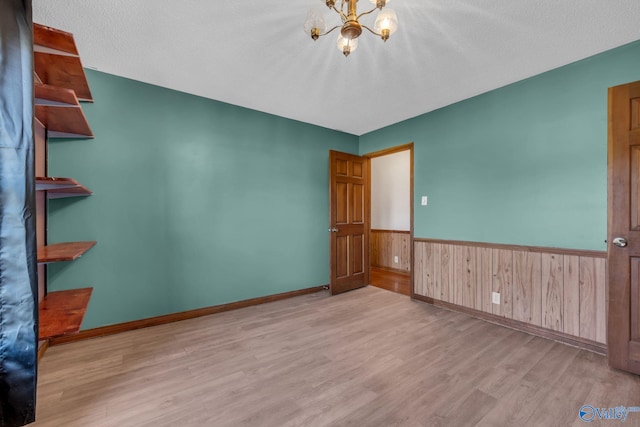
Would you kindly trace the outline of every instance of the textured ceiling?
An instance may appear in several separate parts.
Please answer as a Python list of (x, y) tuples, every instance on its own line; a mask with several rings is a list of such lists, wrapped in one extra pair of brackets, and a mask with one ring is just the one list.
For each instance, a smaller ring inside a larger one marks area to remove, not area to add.
[[(336, 21), (321, 0), (33, 0), (33, 21), (73, 33), (85, 66), (109, 73), (353, 134), (360, 135), (630, 42), (640, 39), (640, 0), (393, 0), (388, 4), (398, 15), (399, 29), (386, 43), (366, 32), (360, 37), (359, 49), (346, 58), (335, 47), (336, 33), (314, 42), (301, 30), (309, 9), (317, 7), (326, 14), (328, 23)], [(359, 0), (359, 12), (372, 6), (368, 1)], [(372, 25), (374, 14), (362, 20)]]

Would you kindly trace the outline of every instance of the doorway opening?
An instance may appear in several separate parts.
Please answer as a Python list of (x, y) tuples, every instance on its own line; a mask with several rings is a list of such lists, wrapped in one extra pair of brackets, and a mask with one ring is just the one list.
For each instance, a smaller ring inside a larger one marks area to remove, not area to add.
[(369, 159), (370, 222), (369, 237), (369, 249), (370, 281), (371, 285), (413, 297), (413, 147), (412, 143), (364, 155)]

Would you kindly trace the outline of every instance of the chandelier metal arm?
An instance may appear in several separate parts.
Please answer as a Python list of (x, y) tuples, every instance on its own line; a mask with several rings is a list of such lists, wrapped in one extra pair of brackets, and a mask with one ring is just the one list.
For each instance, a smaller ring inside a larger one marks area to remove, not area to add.
[(361, 17), (368, 15), (379, 9), (376, 7), (374, 7), (374, 8), (366, 12), (364, 12), (357, 16), (357, 20), (359, 21)]
[(338, 25), (321, 34), (318, 35), (320, 36), (324, 36), (328, 34), (337, 29), (342, 27), (342, 25)]
[(362, 27), (366, 29), (373, 34), (377, 36), (380, 36), (381, 38), (382, 34), (380, 33), (378, 33), (373, 30), (367, 26), (361, 24)]

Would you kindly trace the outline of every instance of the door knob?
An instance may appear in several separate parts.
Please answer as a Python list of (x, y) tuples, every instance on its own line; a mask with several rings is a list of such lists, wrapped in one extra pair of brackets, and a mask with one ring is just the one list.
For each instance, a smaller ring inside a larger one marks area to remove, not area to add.
[(339, 231), (337, 228), (328, 228), (329, 233), (330, 232), (334, 232), (335, 233)]
[(626, 239), (622, 237), (618, 237), (614, 238), (612, 243), (616, 246), (621, 247), (626, 247), (628, 243), (627, 239)]

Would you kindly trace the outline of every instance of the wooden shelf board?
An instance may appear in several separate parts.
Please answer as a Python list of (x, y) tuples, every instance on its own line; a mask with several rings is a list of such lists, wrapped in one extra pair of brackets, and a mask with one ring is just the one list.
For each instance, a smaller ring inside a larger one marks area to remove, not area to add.
[(33, 23), (34, 41), (34, 45), (44, 47), (65, 53), (66, 54), (78, 56), (79, 54), (72, 34), (71, 33), (60, 30), (37, 23)]
[(42, 191), (53, 190), (67, 188), (75, 187), (80, 185), (77, 181), (71, 178), (55, 177), (36, 177), (36, 191)]
[(93, 194), (90, 190), (72, 178), (52, 177), (36, 177), (36, 191), (47, 191), (47, 197), (50, 199), (68, 197), (87, 196)]
[(63, 137), (76, 138), (93, 138), (94, 136), (81, 107), (76, 107), (49, 105), (35, 105), (35, 112), (36, 117), (47, 129), (49, 138)]
[(72, 89), (80, 100), (92, 102), (93, 100), (84, 69), (81, 62), (72, 33), (66, 32), (34, 23), (34, 68), (39, 80), (44, 83), (65, 88)]
[(54, 199), (74, 197), (79, 197), (88, 196), (92, 194), (90, 190), (83, 186), (74, 187), (52, 191), (48, 191), (47, 194), (48, 199)]
[(79, 58), (79, 55), (77, 55), (57, 49), (39, 45), (34, 44), (34, 53), (39, 53), (52, 54), (56, 55), (72, 57)]
[(35, 105), (69, 107), (76, 107), (81, 108), (77, 97), (74, 91), (70, 89), (34, 82), (34, 87)]
[(47, 263), (76, 260), (97, 243), (96, 241), (84, 241), (82, 242), (68, 242), (51, 244), (38, 248), (38, 263)]
[(78, 333), (92, 293), (93, 288), (82, 288), (73, 290), (57, 291), (48, 293), (39, 305), (39, 338), (40, 340)]
[(88, 136), (75, 133), (60, 132), (54, 131), (49, 131), (47, 134), (48, 138), (52, 139), (54, 138), (73, 139), (71, 138), (89, 139), (93, 139), (93, 136)]

